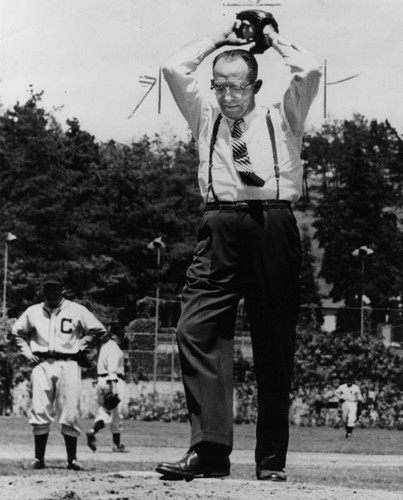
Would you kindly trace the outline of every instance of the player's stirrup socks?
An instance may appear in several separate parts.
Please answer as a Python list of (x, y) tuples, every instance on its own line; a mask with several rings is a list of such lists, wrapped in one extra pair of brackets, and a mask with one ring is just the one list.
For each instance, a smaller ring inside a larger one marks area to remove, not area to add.
[(70, 463), (76, 460), (77, 444), (77, 438), (72, 436), (67, 435), (63, 434), (64, 437), (66, 449), (68, 462)]
[(104, 421), (102, 420), (98, 420), (100, 421), (96, 421), (93, 427), (92, 432), (94, 434), (95, 434), (100, 430), (105, 427)]
[(120, 435), (121, 437), (120, 433), (114, 433), (112, 437), (113, 439), (113, 444), (117, 446), (118, 448), (120, 445)]
[(44, 434), (34, 435), (35, 449), (35, 458), (41, 461), (45, 460), (44, 459), (46, 448), (48, 438), (49, 434), (48, 433)]

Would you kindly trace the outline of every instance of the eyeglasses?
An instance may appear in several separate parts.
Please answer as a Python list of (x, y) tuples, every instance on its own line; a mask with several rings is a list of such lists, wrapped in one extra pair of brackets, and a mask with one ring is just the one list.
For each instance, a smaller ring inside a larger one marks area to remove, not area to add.
[(249, 83), (244, 85), (218, 85), (214, 83), (214, 80), (211, 80), (211, 86), (210, 88), (215, 91), (215, 93), (219, 96), (226, 95), (228, 91), (232, 97), (241, 97), (244, 93), (247, 88), (255, 83), (255, 81)]

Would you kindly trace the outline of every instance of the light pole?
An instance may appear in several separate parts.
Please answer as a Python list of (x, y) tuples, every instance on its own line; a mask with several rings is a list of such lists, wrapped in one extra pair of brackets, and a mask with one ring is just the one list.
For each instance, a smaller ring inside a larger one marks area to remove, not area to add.
[(364, 337), (364, 283), (365, 261), (366, 257), (373, 254), (374, 250), (371, 249), (366, 246), (362, 246), (352, 251), (352, 256), (360, 258), (361, 262), (361, 307), (360, 305), (361, 312), (360, 329), (360, 333), (361, 337)]
[(5, 242), (4, 263), (4, 268), (3, 291), (2, 315), (3, 322), (5, 320), (7, 313), (6, 301), (7, 287), (8, 262), (8, 247), (9, 243), (17, 239), (17, 237), (11, 233), (9, 231), (6, 236)]
[(155, 328), (154, 337), (155, 341), (154, 345), (153, 380), (153, 388), (154, 394), (156, 391), (157, 367), (158, 357), (157, 359), (158, 336), (159, 310), (159, 281), (160, 261), (160, 257), (161, 249), (164, 249), (166, 246), (162, 240), (162, 237), (158, 237), (148, 244), (147, 248), (157, 251), (157, 273), (156, 296), (155, 323)]

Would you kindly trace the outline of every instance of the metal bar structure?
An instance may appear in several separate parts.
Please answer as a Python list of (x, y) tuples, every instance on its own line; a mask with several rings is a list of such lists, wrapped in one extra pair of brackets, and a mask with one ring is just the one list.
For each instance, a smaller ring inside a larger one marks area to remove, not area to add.
[(153, 373), (153, 390), (155, 394), (156, 392), (157, 371), (158, 357), (158, 340), (159, 318), (159, 280), (160, 258), (160, 249), (161, 248), (157, 247), (157, 275), (156, 298), (155, 322), (155, 329), (154, 336), (155, 340), (154, 347)]
[(324, 65), (324, 118), (326, 121), (327, 115), (327, 61), (325, 58)]
[(283, 4), (279, 3), (272, 3), (260, 2), (260, 0), (251, 0), (247, 3), (237, 3), (239, 2), (233, 3), (223, 3), (223, 6), (227, 6), (231, 7), (234, 6), (253, 7), (272, 6), (280, 6)]
[(338, 84), (343, 83), (359, 76), (360, 74), (361, 73), (355, 74), (350, 76), (336, 81), (328, 82), (327, 79), (327, 61), (325, 58), (324, 63), (324, 101), (323, 105), (324, 113), (324, 120), (328, 119), (327, 118), (327, 87), (330, 85), (334, 85)]
[(128, 117), (129, 120), (136, 112), (140, 106), (144, 101), (155, 85), (157, 81), (157, 78), (145, 75), (142, 77), (140, 77), (139, 82), (145, 84), (149, 85), (149, 87), (145, 94), (133, 110)]
[(162, 113), (161, 112), (161, 108), (162, 92), (162, 76), (161, 67), (159, 68), (158, 85), (158, 114)]
[(2, 313), (2, 319), (5, 320), (7, 312), (6, 303), (7, 283), (8, 260), (8, 244), (6, 240), (5, 244), (4, 261), (4, 271), (3, 288), (3, 292)]

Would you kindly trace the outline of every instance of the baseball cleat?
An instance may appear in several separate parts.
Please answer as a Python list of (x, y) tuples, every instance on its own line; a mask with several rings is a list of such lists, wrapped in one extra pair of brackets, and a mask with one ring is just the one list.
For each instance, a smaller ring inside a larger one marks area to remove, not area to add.
[(273, 471), (265, 469), (262, 469), (258, 468), (256, 474), (258, 480), (270, 481), (283, 482), (287, 480), (286, 475), (284, 471)]
[(121, 445), (114, 445), (112, 449), (113, 452), (125, 453), (128, 452), (128, 451), (123, 444), (119, 444)]
[(66, 468), (69, 470), (79, 471), (83, 470), (82, 469), (78, 463), (77, 460), (73, 460), (73, 461), (68, 463)]
[(86, 434), (87, 440), (87, 444), (90, 449), (95, 452), (97, 450), (96, 445), (96, 438), (94, 434), (89, 432), (87, 433)]
[(44, 469), (45, 467), (45, 465), (44, 460), (36, 459), (31, 463), (31, 469), (39, 470), (40, 469)]

